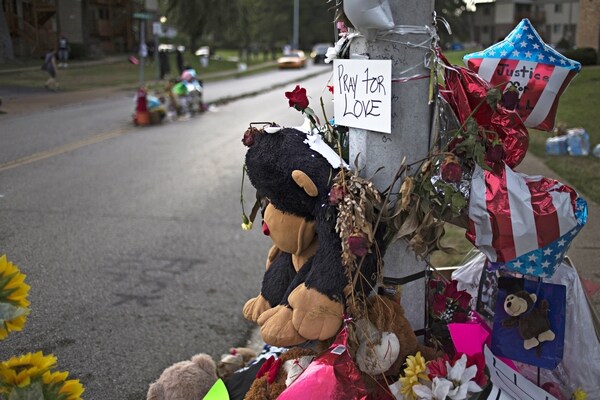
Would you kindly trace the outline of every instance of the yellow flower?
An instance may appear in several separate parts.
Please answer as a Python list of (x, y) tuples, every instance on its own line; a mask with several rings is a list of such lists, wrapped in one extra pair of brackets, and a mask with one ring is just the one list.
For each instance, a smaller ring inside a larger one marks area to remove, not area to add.
[(413, 390), (413, 386), (421, 384), (420, 380), (430, 381), (425, 373), (426, 369), (426, 361), (419, 351), (415, 356), (407, 356), (406, 363), (407, 366), (404, 370), (404, 376), (399, 379), (402, 386), (401, 391), (405, 399), (409, 400), (416, 399)]
[(67, 396), (66, 400), (80, 400), (81, 396), (84, 391), (83, 385), (77, 380), (67, 380), (62, 387), (59, 392), (59, 394), (66, 394)]
[(245, 214), (244, 212), (242, 215), (242, 219), (243, 221), (241, 225), (242, 229), (246, 231), (251, 230), (253, 224)]
[(23, 327), (29, 310), (27, 308), (30, 304), (27, 298), (30, 287), (24, 282), (26, 275), (21, 273), (19, 269), (7, 260), (6, 254), (0, 257), (0, 302), (7, 303), (11, 306), (16, 307), (19, 312), (17, 316), (10, 316), (10, 310), (8, 316), (0, 314), (0, 340), (5, 339), (10, 331), (20, 331)]
[(586, 400), (587, 398), (587, 393), (583, 390), (581, 388), (577, 388), (573, 393), (571, 397), (571, 399), (576, 400)]
[(30, 353), (17, 357), (13, 357), (6, 361), (0, 363), (0, 386), (11, 387), (24, 387), (30, 384), (32, 380), (42, 377), (47, 372), (56, 365), (57, 358), (53, 355), (44, 356), (41, 351), (34, 353)]
[(0, 301), (13, 303), (11, 304), (21, 307), (28, 307), (30, 303), (26, 298), (30, 287), (26, 284), (24, 282), (26, 275), (21, 273), (17, 267), (7, 260), (6, 254), (0, 257)]

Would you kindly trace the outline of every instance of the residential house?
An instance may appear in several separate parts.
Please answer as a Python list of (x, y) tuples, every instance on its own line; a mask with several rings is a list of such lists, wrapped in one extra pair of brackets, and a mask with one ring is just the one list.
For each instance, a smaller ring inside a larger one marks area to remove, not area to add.
[(501, 40), (524, 18), (528, 18), (546, 44), (554, 46), (574, 46), (577, 33), (580, 5), (580, 1), (590, 1), (588, 0), (497, 0), (494, 2), (477, 4), (474, 19), (474, 38), (481, 46), (486, 47)]
[(55, 47), (62, 32), (68, 39), (74, 56), (86, 54), (92, 56), (102, 54), (120, 53), (133, 50), (138, 46), (140, 23), (151, 25), (151, 20), (134, 19), (134, 13), (143, 12), (157, 18), (156, 11), (158, 7), (158, 0), (0, 0), (3, 6), (16, 57), (38, 56), (43, 54), (50, 48)]

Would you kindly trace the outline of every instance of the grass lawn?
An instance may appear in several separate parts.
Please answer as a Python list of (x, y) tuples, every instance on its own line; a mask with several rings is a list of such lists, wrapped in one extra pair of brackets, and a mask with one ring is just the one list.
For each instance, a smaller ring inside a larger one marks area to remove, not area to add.
[[(110, 86), (129, 88), (136, 88), (140, 78), (140, 66), (131, 64), (128, 60), (128, 55), (124, 54), (121, 59), (109, 64), (89, 65), (82, 67), (77, 67), (77, 61), (73, 61), (67, 69), (59, 69), (57, 75), (61, 90), (72, 91), (91, 89)], [(35, 69), (8, 73), (0, 74), (0, 86), (13, 86), (34, 88), (43, 86), (48, 77), (47, 73), (38, 68), (42, 65), (42, 60), (33, 59), (23, 61), (18, 64), (0, 64), (0, 70), (31, 67)], [(207, 68), (200, 67), (198, 57), (188, 54), (184, 56), (185, 62), (195, 68), (200, 78), (208, 81), (212, 78), (203, 78), (203, 75), (223, 71), (236, 71), (238, 62), (228, 60), (236, 54), (236, 52), (224, 50), (223, 52), (216, 52), (220, 59), (211, 59)], [(158, 72), (156, 63), (149, 64), (146, 62), (144, 66), (144, 81), (152, 84), (152, 80), (157, 82)], [(170, 60), (171, 77), (175, 77), (177, 69), (174, 55), (171, 55)], [(249, 66), (261, 64), (263, 60), (262, 55), (250, 61)]]

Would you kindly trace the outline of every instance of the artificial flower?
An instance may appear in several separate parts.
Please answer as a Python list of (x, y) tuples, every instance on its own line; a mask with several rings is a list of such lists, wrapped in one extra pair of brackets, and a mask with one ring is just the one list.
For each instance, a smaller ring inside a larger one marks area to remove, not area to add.
[(304, 111), (308, 107), (309, 103), (306, 92), (306, 88), (302, 88), (297, 84), (295, 88), (292, 92), (285, 92), (285, 95), (289, 102), (289, 106), (295, 108), (300, 111)]
[(453, 367), (446, 361), (446, 365), (448, 372), (447, 378), (454, 384), (454, 388), (449, 392), (448, 397), (453, 400), (465, 400), (469, 393), (476, 393), (482, 391), (482, 388), (473, 381), (477, 373), (477, 366), (473, 365), (467, 368), (467, 356), (464, 354), (455, 362)]
[(350, 250), (355, 256), (360, 257), (364, 257), (368, 252), (369, 247), (369, 243), (367, 237), (361, 232), (355, 232), (350, 235), (347, 240), (348, 246)]
[(17, 387), (23, 387), (29, 385), (32, 380), (39, 378), (56, 365), (57, 360), (55, 356), (51, 354), (45, 357), (41, 351), (34, 353), (30, 353), (17, 357), (13, 357), (6, 361), (0, 363), (0, 387), (4, 388)]
[(579, 388), (577, 388), (573, 393), (571, 397), (574, 400), (587, 400), (587, 394), (583, 389)]
[(401, 391), (405, 399), (415, 399), (413, 388), (416, 385), (422, 384), (420, 380), (426, 381), (430, 380), (425, 373), (426, 369), (426, 363), (424, 358), (419, 351), (416, 355), (407, 357), (406, 362), (407, 366), (404, 370), (404, 376), (399, 379), (402, 386)]
[(417, 385), (413, 386), (413, 391), (415, 395), (416, 393), (418, 399), (429, 400), (445, 400), (453, 386), (453, 383), (444, 378), (435, 377), (432, 382), (431, 387), (424, 385)]
[(243, 214), (242, 217), (242, 222), (241, 226), (243, 230), (247, 231), (252, 229), (253, 224), (245, 214)]
[[(477, 367), (477, 372), (475, 377), (473, 380), (478, 386), (483, 387), (487, 385), (487, 377), (485, 374), (485, 358), (482, 352), (470, 355), (466, 355), (467, 361), (466, 367), (470, 367), (474, 365)], [(462, 353), (457, 353), (455, 356), (455, 361), (462, 357)]]
[(432, 361), (427, 362), (428, 377), (431, 379), (438, 377), (442, 377), (442, 378), (447, 376), (447, 372), (446, 363), (449, 359), (445, 353), (444, 356)]

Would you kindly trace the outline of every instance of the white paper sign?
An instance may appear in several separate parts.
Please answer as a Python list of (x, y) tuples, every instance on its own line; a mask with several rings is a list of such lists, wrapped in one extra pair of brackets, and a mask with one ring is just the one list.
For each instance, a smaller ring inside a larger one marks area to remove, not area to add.
[(334, 106), (335, 124), (387, 133), (391, 133), (391, 60), (358, 60), (334, 59), (333, 83), (334, 89)]
[(554, 397), (528, 380), (522, 375), (512, 369), (493, 354), (487, 346), (484, 346), (484, 352), (486, 363), (490, 373), (490, 379), (493, 385), (492, 391), (486, 400), (520, 400), (524, 399), (531, 400), (559, 400)]

